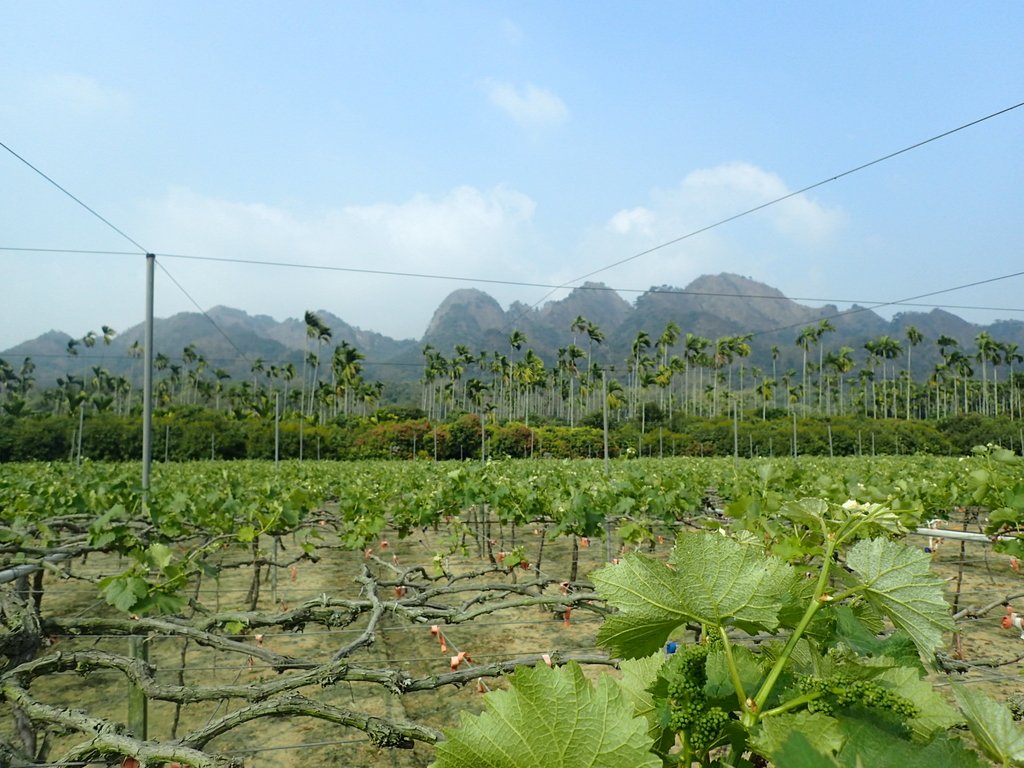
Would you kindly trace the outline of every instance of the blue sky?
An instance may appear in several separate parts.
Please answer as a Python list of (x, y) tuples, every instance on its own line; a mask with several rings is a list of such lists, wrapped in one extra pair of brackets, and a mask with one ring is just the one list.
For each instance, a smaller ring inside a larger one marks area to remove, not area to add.
[[(327, 2), (282, 3), (100, 2), (9, 3), (0, 33), (0, 139), (152, 252), (219, 258), (240, 258), (559, 285), (719, 220), (1024, 100), (1024, 3), (859, 3)], [(767, 283), (807, 303), (893, 301), (1024, 270), (1024, 113), (1021, 108), (732, 223), (642, 256), (592, 278), (622, 289), (685, 284), (704, 273), (736, 272)], [(204, 309), (221, 303), (281, 319), (324, 307), (352, 324), (403, 338), (420, 337), (438, 303), (453, 289), (477, 284), (502, 302), (543, 300), (545, 288), (251, 266), (160, 257), (160, 262)], [(142, 257), (1, 251), (0, 350), (53, 328), (80, 335), (105, 323), (121, 330), (143, 318)], [(0, 247), (136, 251), (135, 247), (68, 199), (7, 152), (0, 151)], [(1024, 317), (1024, 276), (924, 299), (924, 303), (997, 308), (952, 310), (973, 321)], [(159, 317), (194, 309), (190, 299), (158, 271), (156, 310)]]

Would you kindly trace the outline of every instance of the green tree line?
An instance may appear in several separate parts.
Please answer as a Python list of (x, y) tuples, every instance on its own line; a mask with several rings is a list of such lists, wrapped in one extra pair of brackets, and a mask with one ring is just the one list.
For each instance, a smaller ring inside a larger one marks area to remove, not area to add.
[[(901, 339), (886, 335), (866, 341), (860, 350), (827, 344), (835, 328), (827, 319), (802, 329), (794, 336), (800, 367), (780, 370), (781, 349), (770, 347), (771, 368), (747, 364), (758, 341), (751, 333), (709, 339), (683, 330), (671, 321), (656, 336), (641, 329), (634, 338), (627, 357), (613, 366), (596, 361), (606, 336), (596, 324), (578, 315), (566, 330), (566, 343), (549, 364), (532, 347), (523, 331), (511, 331), (505, 349), (479, 350), (457, 343), (450, 352), (424, 345), (417, 415), (431, 425), (431, 457), (435, 432), (449, 430), (468, 414), (477, 418), (480, 450), (487, 454), (488, 431), (502, 436), (507, 428), (603, 428), (606, 417), (613, 430), (610, 452), (664, 453), (781, 453), (819, 450), (800, 446), (799, 432), (817, 434), (816, 422), (828, 424), (829, 452), (852, 453), (840, 438), (843, 424), (859, 424), (856, 451), (866, 451), (865, 434), (886, 442), (886, 450), (960, 451), (959, 441), (905, 440), (902, 447), (886, 436), (898, 421), (926, 423), (935, 435), (949, 434), (944, 425), (970, 416), (992, 421), (989, 442), (1005, 431), (1004, 444), (1023, 443), (1017, 423), (1024, 413), (1024, 372), (1016, 369), (1024, 359), (1015, 343), (998, 341), (984, 330), (975, 337), (973, 349), (944, 334), (933, 341), (939, 360), (925, 378), (912, 376), (915, 350), (929, 341), (911, 325)], [(186, 422), (223, 424), (221, 434), (208, 437), (209, 445), (178, 449), (187, 456), (253, 456), (265, 453), (258, 436), (279, 422), (288, 456), (307, 455), (307, 444), (340, 456), (352, 455), (356, 436), (393, 429), (385, 425), (415, 411), (415, 403), (403, 402), (382, 382), (363, 379), (364, 353), (345, 339), (334, 345), (332, 331), (314, 312), (305, 312), (306, 345), (301, 365), (252, 359), (246, 378), (235, 381), (225, 369), (212, 367), (193, 343), (184, 347), (179, 356), (155, 353), (154, 401), (166, 432)], [(78, 366), (78, 346), (109, 345), (117, 331), (105, 326), (67, 343), (67, 371), (50, 386), (36, 381), (31, 357), (13, 363), (0, 358), (0, 401), (6, 445), (21, 445), (24, 434), (35, 434), (40, 447), (33, 451), (51, 458), (73, 455), (80, 435), (83, 455), (108, 455), (114, 451), (90, 446), (85, 438), (101, 424), (135, 424), (141, 409), (141, 346), (128, 349), (135, 362), (131, 374), (114, 375), (101, 364)], [(438, 457), (470, 456), (470, 442), (455, 449), (438, 448)], [(718, 445), (718, 422), (730, 424), (729, 446)], [(137, 440), (126, 426), (122, 452), (130, 455)], [(406, 451), (402, 440), (392, 440), (394, 454)], [(26, 456), (27, 450), (9, 448), (8, 457)], [(791, 434), (794, 419), (802, 424), (795, 439)]]

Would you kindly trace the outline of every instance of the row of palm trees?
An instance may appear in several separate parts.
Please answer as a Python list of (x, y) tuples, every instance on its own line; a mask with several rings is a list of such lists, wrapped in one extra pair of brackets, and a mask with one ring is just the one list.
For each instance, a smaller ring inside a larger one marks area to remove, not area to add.
[[(306, 312), (307, 343), (300, 372), (295, 363), (269, 364), (259, 356), (250, 363), (250, 379), (235, 381), (225, 368), (213, 368), (193, 343), (184, 347), (179, 359), (158, 351), (154, 356), (154, 401), (157, 406), (192, 405), (228, 411), (239, 417), (251, 416), (266, 417), (278, 411), (286, 416), (301, 416), (313, 424), (357, 412), (365, 414), (375, 409), (383, 393), (383, 383), (366, 381), (363, 376), (364, 354), (344, 339), (334, 347), (325, 365), (320, 365), (325, 346), (331, 342), (332, 332), (315, 313)], [(129, 347), (128, 354), (137, 361), (130, 375), (114, 375), (100, 363), (57, 377), (55, 387), (36, 392), (35, 363), (27, 356), (18, 367), (0, 358), (0, 407), (9, 415), (20, 416), (33, 411), (69, 415), (84, 409), (124, 415), (141, 406), (142, 392), (131, 383), (140, 379), (142, 348), (137, 341)], [(79, 345), (90, 348), (100, 339), (108, 346), (117, 333), (108, 326), (102, 326), (102, 336), (91, 331), (80, 339), (69, 339), (66, 348), (69, 361), (79, 356)], [(310, 348), (309, 341), (315, 341), (315, 350)]]
[[(596, 325), (580, 315), (570, 324), (571, 341), (557, 351), (557, 359), (550, 367), (529, 347), (522, 331), (511, 332), (508, 350), (473, 351), (466, 345), (456, 345), (450, 358), (428, 343), (423, 349), (422, 407), (431, 419), (443, 419), (453, 411), (479, 412), (499, 421), (514, 419), (528, 422), (531, 414), (575, 424), (581, 416), (601, 409), (602, 391), (615, 418), (638, 418), (643, 423), (648, 409), (655, 404), (660, 415), (670, 418), (676, 412), (705, 417), (756, 411), (764, 418), (783, 409), (788, 414), (828, 416), (854, 414), (875, 418), (938, 418), (968, 413), (1017, 418), (1024, 416), (1024, 375), (1013, 367), (1024, 360), (1015, 343), (997, 341), (985, 330), (975, 336), (976, 349), (967, 351), (957, 339), (944, 335), (935, 340), (940, 359), (924, 380), (913, 380), (913, 351), (926, 340), (916, 327), (909, 325), (902, 340), (886, 334), (863, 343), (861, 356), (851, 347), (828, 348), (824, 338), (836, 328), (826, 319), (802, 329), (794, 341), (801, 354), (800, 369), (778, 370), (781, 351), (776, 344), (770, 347), (771, 371), (745, 364), (753, 351), (751, 334), (728, 335), (713, 339), (682, 331), (678, 324), (670, 321), (656, 338), (643, 329), (636, 334), (624, 366), (601, 366), (593, 361), (594, 346), (604, 342), (604, 335)], [(586, 337), (586, 351), (576, 343)], [(1007, 369), (1000, 383), (1000, 369)]]
[[(770, 346), (770, 371), (747, 363), (753, 351), (751, 334), (728, 335), (713, 339), (682, 331), (678, 324), (670, 321), (656, 338), (643, 329), (633, 339), (627, 359), (613, 368), (595, 362), (595, 353), (606, 340), (598, 325), (579, 315), (570, 323), (568, 343), (559, 349), (552, 365), (545, 362), (520, 329), (509, 334), (507, 350), (476, 350), (459, 343), (448, 356), (428, 343), (423, 350), (422, 407), (430, 419), (441, 420), (453, 412), (477, 412), (499, 422), (544, 417), (576, 426), (582, 417), (602, 410), (602, 394), (614, 418), (637, 418), (643, 423), (654, 406), (657, 414), (669, 418), (676, 413), (707, 417), (756, 412), (830, 416), (857, 413), (876, 418), (938, 418), (966, 413), (1015, 418), (1024, 416), (1024, 375), (1014, 368), (1024, 361), (1016, 343), (997, 341), (987, 330), (978, 333), (971, 350), (947, 334), (935, 339), (938, 361), (923, 379), (912, 377), (914, 350), (926, 340), (918, 329), (909, 325), (901, 339), (886, 335), (864, 342), (860, 352), (849, 346), (830, 348), (825, 340), (836, 328), (826, 319), (802, 329), (793, 341), (800, 354), (800, 368), (779, 369), (780, 348)], [(258, 357), (250, 363), (250, 378), (234, 381), (226, 369), (212, 367), (193, 343), (186, 346), (178, 358), (156, 353), (154, 394), (157, 406), (194, 405), (264, 417), (279, 411), (319, 423), (343, 415), (369, 412), (382, 398), (383, 384), (363, 380), (364, 354), (346, 340), (332, 347), (333, 332), (315, 312), (304, 313), (306, 343), (301, 363), (271, 364)], [(0, 407), (13, 416), (33, 411), (74, 413), (83, 408), (124, 414), (139, 406), (142, 394), (131, 383), (139, 379), (142, 349), (137, 341), (127, 351), (136, 361), (131, 375), (112, 375), (100, 362), (57, 378), (56, 387), (35, 393), (35, 364), (29, 356), (17, 365), (0, 359)], [(67, 342), (68, 361), (77, 358), (79, 348), (110, 344), (117, 332), (105, 325), (101, 330)]]

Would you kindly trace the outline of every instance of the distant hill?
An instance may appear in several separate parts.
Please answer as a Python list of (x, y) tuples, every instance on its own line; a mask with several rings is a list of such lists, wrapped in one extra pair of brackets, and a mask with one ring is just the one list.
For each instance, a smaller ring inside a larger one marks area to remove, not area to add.
[[(316, 313), (331, 330), (331, 339), (322, 354), (325, 362), (334, 346), (345, 340), (365, 354), (364, 378), (389, 382), (415, 381), (422, 374), (422, 349), (427, 343), (447, 357), (458, 343), (475, 352), (510, 354), (509, 337), (513, 329), (525, 333), (529, 346), (550, 365), (557, 359), (558, 350), (574, 343), (593, 352), (594, 362), (623, 367), (637, 334), (645, 330), (653, 345), (671, 321), (681, 329), (680, 341), (670, 352), (679, 355), (686, 333), (709, 338), (752, 333), (749, 364), (771, 371), (773, 347), (777, 347), (777, 371), (801, 367), (802, 350), (795, 343), (802, 329), (826, 320), (834, 329), (821, 339), (826, 350), (850, 346), (858, 363), (865, 358), (864, 342), (887, 334), (907, 346), (907, 329), (914, 325), (925, 339), (911, 354), (916, 379), (925, 376), (940, 359), (935, 340), (944, 335), (957, 340), (966, 354), (974, 355), (976, 335), (985, 330), (998, 341), (1024, 345), (1024, 321), (1000, 321), (989, 326), (974, 325), (944, 310), (899, 313), (890, 321), (861, 306), (840, 312), (834, 305), (812, 307), (787, 299), (778, 289), (736, 274), (699, 277), (683, 289), (666, 286), (651, 288), (631, 304), (602, 283), (588, 283), (571, 291), (565, 298), (535, 307), (516, 301), (506, 310), (486, 292), (475, 289), (457, 289), (438, 306), (421, 340), (399, 340), (353, 326), (326, 310)], [(282, 321), (218, 305), (206, 313), (182, 313), (154, 322), (155, 350), (179, 363), (184, 349), (191, 344), (208, 362), (208, 370), (224, 369), (235, 380), (246, 379), (257, 358), (266, 366), (291, 363), (300, 368), (306, 351), (316, 348), (307, 338), (304, 319), (289, 318)], [(68, 333), (52, 331), (0, 353), (16, 369), (27, 356), (34, 360), (37, 386), (47, 388), (67, 372), (83, 375), (98, 364), (117, 374), (138, 378), (141, 366), (130, 350), (143, 337), (141, 324), (123, 331), (108, 345), (99, 340), (90, 348), (77, 344), (77, 357), (67, 354)], [(601, 344), (591, 344), (587, 336), (571, 330), (576, 318), (582, 317), (605, 336)]]

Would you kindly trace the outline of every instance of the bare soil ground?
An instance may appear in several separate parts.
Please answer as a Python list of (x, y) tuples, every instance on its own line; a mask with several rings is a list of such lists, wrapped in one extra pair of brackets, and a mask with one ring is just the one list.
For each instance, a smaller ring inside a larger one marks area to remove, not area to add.
[[(558, 651), (594, 652), (599, 619), (577, 611), (568, 625), (549, 610), (533, 607), (487, 615), (471, 623), (444, 628), (449, 650), (443, 654), (428, 626), (411, 624), (395, 616), (386, 617), (373, 645), (354, 654), (354, 662), (405, 671), (414, 678), (449, 671), (449, 656), (460, 650), (468, 651), (476, 663)], [(379, 750), (361, 732), (308, 718), (264, 718), (237, 728), (209, 745), (214, 750), (239, 755), (253, 768), (306, 765), (425, 767), (431, 763), (433, 748), (419, 744), (413, 750)], [(999, 701), (1024, 691), (1018, 667), (1024, 648), (1019, 632), (1001, 629), (1002, 606), (980, 616), (959, 621), (959, 637), (951, 639), (950, 655), (967, 663), (956, 675), (934, 674), (937, 685), (947, 687), (950, 677), (981, 686)], [(352, 710), (443, 728), (457, 724), (460, 712), (477, 713), (484, 707), (477, 685), (396, 696), (373, 683), (342, 683), (305, 692), (310, 697)], [(948, 582), (948, 595), (962, 608), (987, 606), (1024, 589), (1024, 581), (1009, 557), (993, 553), (989, 545), (946, 541), (933, 553), (935, 568)], [(149, 656), (162, 682), (243, 683), (277, 676), (274, 671), (227, 654), (185, 644), (180, 638), (153, 637)], [(293, 580), (286, 569), (275, 584), (263, 583), (260, 609), (299, 604), (323, 594), (356, 598), (361, 587), (354, 580), (366, 561), (361, 553), (335, 551), (317, 564), (299, 564)], [(86, 710), (99, 717), (124, 722), (127, 716), (126, 683), (113, 673), (67, 674), (42, 679), (33, 686), (34, 695), (46, 702)], [(264, 632), (263, 644), (274, 651), (323, 661), (352, 638), (362, 626), (330, 632), (310, 625), (305, 632)], [(47, 577), (43, 614), (113, 615), (89, 582)], [(149, 712), (149, 737), (163, 740), (205, 724), (239, 703), (190, 705), (177, 714), (172, 704), (153, 702)], [(226, 570), (218, 581), (207, 580), (200, 586), (199, 601), (213, 609), (239, 608), (244, 604), (251, 569)], [(448, 533), (428, 531), (400, 541), (392, 534), (388, 554), (405, 566), (420, 564), (430, 569), (433, 554), (448, 547)], [(544, 543), (543, 575), (558, 580), (568, 579), (571, 543), (566, 539)], [(118, 637), (56, 638), (52, 651), (91, 648), (126, 653), (128, 640)], [(605, 545), (595, 541), (592, 547), (580, 550), (580, 579), (607, 560)], [(480, 567), (481, 562), (471, 542), (468, 553), (448, 560), (453, 573)], [(531, 560), (535, 561), (542, 537), (529, 530), (518, 532)], [(108, 568), (99, 558), (75, 569), (75, 574), (86, 577)], [(12, 720), (8, 707), (0, 707), (0, 733), (9, 734)], [(72, 740), (57, 736), (51, 756), (58, 757)], [(484, 680), (484, 689), (502, 685), (502, 680)], [(669, 544), (657, 546), (657, 553), (668, 554)], [(915, 546), (926, 540), (910, 539)]]

